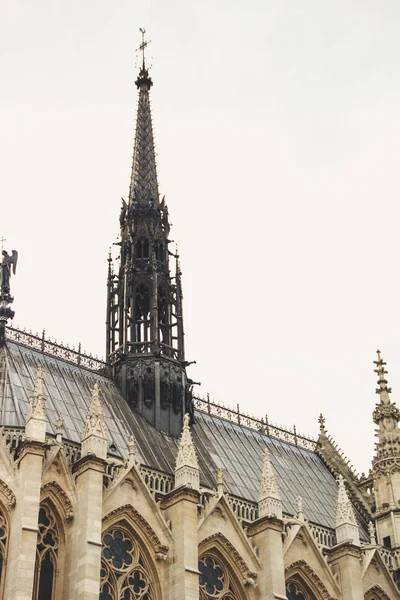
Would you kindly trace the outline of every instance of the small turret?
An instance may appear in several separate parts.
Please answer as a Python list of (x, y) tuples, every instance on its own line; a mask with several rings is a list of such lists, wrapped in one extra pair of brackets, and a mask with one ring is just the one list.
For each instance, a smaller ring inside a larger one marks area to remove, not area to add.
[(378, 542), (387, 547), (399, 546), (400, 542), (400, 431), (399, 426), (400, 412), (396, 405), (390, 400), (391, 389), (386, 378), (387, 373), (385, 369), (386, 363), (382, 360), (380, 351), (378, 349), (375, 371), (378, 376), (378, 387), (376, 391), (380, 399), (376, 405), (373, 414), (374, 423), (378, 426), (376, 433), (378, 440), (376, 447), (376, 454), (373, 460), (372, 472), (374, 481), (374, 489), (376, 509), (376, 522)]
[(190, 487), (193, 489), (198, 491), (200, 487), (199, 480), (199, 469), (196, 451), (190, 430), (190, 417), (187, 413), (184, 417), (182, 435), (179, 443), (175, 471), (175, 488), (182, 486)]
[(282, 501), (277, 481), (270, 459), (269, 451), (265, 448), (264, 455), (263, 466), (260, 484), (258, 500), (259, 514), (260, 518), (268, 515), (275, 516), (280, 519), (282, 518)]
[(30, 399), (27, 420), (25, 427), (26, 438), (35, 441), (44, 442), (46, 437), (46, 429), (47, 421), (45, 411), (45, 403), (43, 393), (43, 374), (42, 367), (38, 366), (33, 394)]
[(351, 541), (353, 545), (360, 546), (359, 530), (354, 512), (354, 510), (345, 488), (343, 477), (340, 475), (338, 479), (338, 494), (336, 518), (335, 530), (336, 532), (337, 543), (348, 541)]
[(86, 418), (85, 426), (82, 438), (81, 448), (82, 452), (82, 457), (92, 454), (100, 458), (105, 459), (107, 455), (107, 440), (106, 427), (104, 419), (104, 415), (99, 396), (99, 388), (96, 382), (92, 392), (92, 397)]

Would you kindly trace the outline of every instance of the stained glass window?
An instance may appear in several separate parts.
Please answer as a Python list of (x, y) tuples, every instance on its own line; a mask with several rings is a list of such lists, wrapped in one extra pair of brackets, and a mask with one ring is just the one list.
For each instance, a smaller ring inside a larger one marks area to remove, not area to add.
[(287, 581), (286, 588), (286, 593), (288, 600), (314, 600), (314, 596), (306, 591), (305, 587), (300, 584), (296, 581)]
[(100, 595), (100, 600), (155, 600), (154, 592), (150, 573), (140, 549), (139, 543), (125, 527), (117, 527), (110, 530), (103, 535), (102, 546), (102, 551)]
[(221, 600), (239, 600), (240, 597), (234, 588), (234, 584), (228, 570), (220, 559), (212, 554), (207, 554), (199, 559), (198, 568), (200, 573), (199, 578), (200, 600), (216, 599)]
[(4, 565), (6, 557), (6, 553), (8, 532), (7, 521), (0, 507), (0, 598), (3, 598), (3, 594), (5, 574)]
[(35, 574), (34, 594), (33, 596), (34, 600), (52, 600), (55, 596), (55, 575), (57, 564), (59, 545), (59, 536), (58, 529), (55, 517), (50, 509), (46, 504), (40, 507), (39, 513), (38, 526), (39, 530), (38, 537)]

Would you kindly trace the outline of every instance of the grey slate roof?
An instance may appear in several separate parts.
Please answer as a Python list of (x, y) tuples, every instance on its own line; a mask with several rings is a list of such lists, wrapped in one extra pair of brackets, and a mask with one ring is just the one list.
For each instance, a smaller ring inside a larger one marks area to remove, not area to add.
[[(79, 443), (84, 427), (84, 422), (94, 383), (99, 383), (110, 444), (114, 444), (119, 455), (127, 456), (129, 436), (133, 433), (137, 440), (139, 458), (143, 465), (173, 474), (177, 449), (177, 440), (166, 434), (157, 431), (142, 417), (130, 409), (111, 380), (95, 372), (68, 362), (58, 357), (47, 355), (19, 343), (8, 341), (5, 349), (6, 371), (6, 382), (3, 396), (0, 400), (0, 413), (1, 425), (12, 427), (24, 427), (27, 415), (29, 398), (33, 390), (37, 366), (42, 364), (44, 377), (44, 390), (49, 433), (56, 434), (55, 425), (60, 415), (64, 421), (65, 427), (64, 437), (70, 441)], [(263, 449), (268, 447), (281, 491), (285, 513), (291, 515), (296, 514), (296, 497), (302, 495), (307, 518), (314, 523), (330, 528), (334, 528), (337, 492), (336, 482), (326, 466), (315, 452), (300, 448), (257, 431), (212, 415), (197, 411), (192, 431), (199, 458), (202, 486), (216, 487), (216, 471), (219, 466), (225, 468), (224, 481), (230, 494), (256, 502), (262, 466)]]

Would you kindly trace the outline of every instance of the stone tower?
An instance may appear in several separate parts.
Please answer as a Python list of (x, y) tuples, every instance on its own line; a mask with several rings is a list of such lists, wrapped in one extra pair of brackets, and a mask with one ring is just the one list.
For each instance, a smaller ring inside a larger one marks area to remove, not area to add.
[[(145, 417), (154, 427), (178, 437), (182, 432), (183, 417), (185, 413), (193, 414), (190, 382), (187, 378), (185, 366), (181, 276), (178, 256), (168, 249), (170, 228), (168, 211), (164, 198), (160, 201), (157, 178), (150, 100), (150, 90), (153, 84), (146, 67), (144, 57), (136, 83), (139, 96), (131, 176), (128, 202), (123, 201), (120, 216), (120, 251), (118, 272), (114, 272), (110, 256), (109, 260), (107, 308), (107, 359), (113, 367), (114, 378), (123, 395), (130, 406)], [(171, 275), (169, 260), (171, 256), (175, 258), (175, 275)]]
[(379, 544), (388, 547), (396, 547), (400, 545), (400, 430), (398, 424), (400, 417), (400, 411), (390, 399), (389, 394), (391, 390), (385, 377), (387, 372), (384, 368), (386, 364), (382, 359), (378, 350), (378, 360), (374, 361), (377, 367), (375, 371), (378, 376), (378, 387), (376, 391), (380, 397), (373, 414), (373, 419), (378, 428), (376, 432), (378, 439), (376, 446), (376, 454), (373, 461), (373, 473), (376, 510), (375, 517)]

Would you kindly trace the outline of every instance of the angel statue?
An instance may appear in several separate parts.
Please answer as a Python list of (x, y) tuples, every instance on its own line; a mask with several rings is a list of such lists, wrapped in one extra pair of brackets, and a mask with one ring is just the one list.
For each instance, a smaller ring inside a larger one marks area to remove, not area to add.
[(3, 258), (1, 263), (0, 276), (0, 282), (1, 298), (9, 296), (10, 292), (10, 287), (11, 267), (14, 275), (16, 273), (16, 269), (18, 257), (18, 252), (15, 250), (13, 250), (10, 256), (7, 251), (3, 250), (2, 252)]

